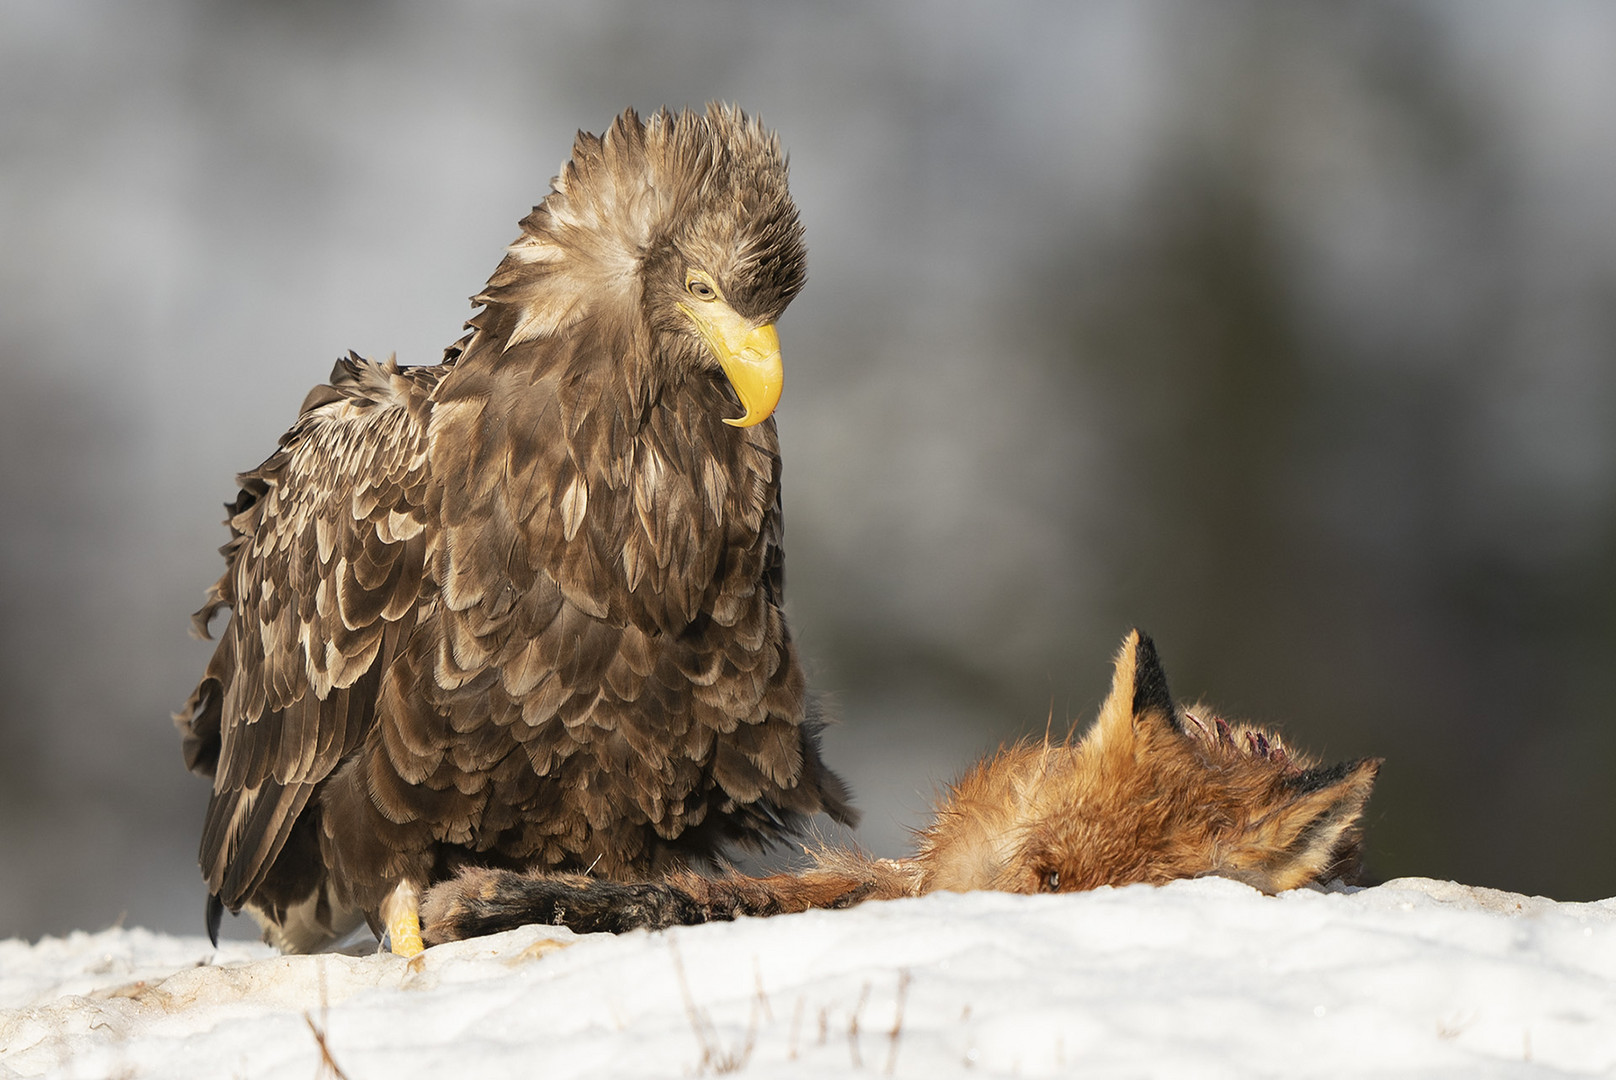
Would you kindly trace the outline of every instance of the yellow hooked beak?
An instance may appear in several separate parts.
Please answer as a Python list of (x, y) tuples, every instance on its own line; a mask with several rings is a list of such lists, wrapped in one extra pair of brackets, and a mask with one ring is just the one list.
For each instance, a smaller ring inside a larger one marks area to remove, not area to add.
[(720, 300), (695, 306), (682, 303), (677, 307), (691, 319), (711, 349), (745, 409), (744, 415), (738, 418), (723, 418), (724, 423), (738, 427), (748, 427), (766, 420), (777, 406), (783, 388), (783, 369), (778, 334), (773, 323), (755, 327)]

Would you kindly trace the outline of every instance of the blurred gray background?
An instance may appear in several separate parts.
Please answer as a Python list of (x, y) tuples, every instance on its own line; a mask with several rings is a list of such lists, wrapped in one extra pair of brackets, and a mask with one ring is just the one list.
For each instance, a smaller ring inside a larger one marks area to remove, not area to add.
[(0, 938), (127, 923), (199, 933), (204, 893), (193, 861), (206, 784), (184, 772), (169, 716), (195, 684), (210, 648), (187, 638), (187, 618), (216, 574), (233, 474), (266, 457), (306, 391), (344, 350), (432, 363), (582, 128), (600, 131), (619, 110), (731, 100), (763, 115), (787, 144), (810, 250), (810, 285), (782, 322), (788, 377), (779, 423), (785, 450), (790, 609), (816, 683), (842, 720), (827, 746), (867, 813), (859, 838), (880, 854), (900, 853), (941, 780), (1004, 738), (1093, 717), (1118, 639), (1134, 623), (1155, 635), (1176, 692), (1266, 722), (1334, 759), (1373, 754), (1388, 759), (1369, 814), (1370, 869), (1379, 877), (1420, 874), (1580, 900), (1616, 893), (1616, 10), (1602, 3), (735, 2), (395, 3), (7, 0), (0, 19)]

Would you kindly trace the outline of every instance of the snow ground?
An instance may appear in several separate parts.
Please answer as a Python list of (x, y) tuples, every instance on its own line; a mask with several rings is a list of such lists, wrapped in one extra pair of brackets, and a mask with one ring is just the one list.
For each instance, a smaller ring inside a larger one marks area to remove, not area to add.
[(1228, 880), (1207, 879), (1058, 896), (948, 895), (611, 938), (538, 927), (432, 949), (412, 963), (388, 955), (279, 957), (263, 946), (224, 946), (130, 929), (0, 945), (0, 1077), (298, 1078), (339, 1075), (322, 1061), (318, 1030), (337, 1070), (351, 1080), (423, 1076), (674, 1077), (732, 1072), (782, 1077), (1024, 1075), (1223, 1077), (1365, 1075), (1499, 1077), (1616, 1074), (1616, 900), (1577, 905), (1415, 878), (1350, 892), (1298, 891), (1271, 898)]

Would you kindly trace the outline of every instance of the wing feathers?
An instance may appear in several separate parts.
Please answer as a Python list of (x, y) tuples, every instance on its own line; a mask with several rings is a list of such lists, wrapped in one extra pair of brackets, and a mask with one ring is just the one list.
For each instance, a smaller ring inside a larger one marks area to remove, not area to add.
[(297, 423), (260, 468), (239, 478), (243, 491), (232, 510), (226, 574), (210, 593), (207, 616), (227, 599), (234, 611), (209, 670), (229, 670), (220, 706), (214, 794), (203, 831), (201, 857), (212, 891), (235, 910), (260, 886), (316, 786), (359, 744), (374, 715), (375, 673), (398, 648), (400, 623), (414, 619), (429, 545), (425, 529), (425, 394), (435, 380), (355, 358), (338, 363), (331, 386), (312, 392)]

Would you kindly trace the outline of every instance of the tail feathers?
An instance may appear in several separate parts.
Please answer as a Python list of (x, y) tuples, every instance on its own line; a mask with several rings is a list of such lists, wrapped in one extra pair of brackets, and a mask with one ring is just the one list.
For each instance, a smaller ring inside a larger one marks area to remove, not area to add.
[(220, 926), (222, 922), (223, 904), (219, 897), (216, 893), (210, 893), (208, 897), (205, 916), (205, 925), (210, 942), (214, 947), (218, 946)]

